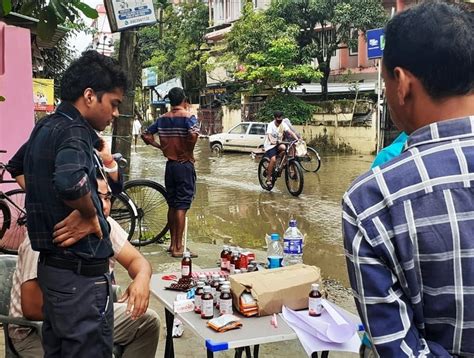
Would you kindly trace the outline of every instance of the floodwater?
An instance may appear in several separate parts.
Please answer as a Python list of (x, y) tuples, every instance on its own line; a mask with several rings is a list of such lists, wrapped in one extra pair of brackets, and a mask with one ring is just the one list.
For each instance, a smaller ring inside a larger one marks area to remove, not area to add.
[[(200, 139), (195, 150), (197, 181), (197, 190), (195, 199), (188, 213), (188, 237), (190, 242), (200, 242), (218, 245), (229, 244), (246, 248), (265, 249), (265, 234), (276, 232), (282, 236), (287, 227), (289, 220), (293, 218), (297, 220), (299, 229), (306, 235), (303, 259), (305, 263), (319, 266), (322, 270), (324, 277), (335, 279), (347, 286), (348, 282), (343, 251), (341, 227), (341, 199), (344, 192), (353, 180), (369, 168), (374, 156), (368, 155), (330, 155), (322, 157), (322, 164), (318, 173), (305, 173), (303, 194), (296, 198), (289, 194), (284, 183), (284, 175), (280, 178), (272, 192), (267, 192), (260, 187), (257, 175), (258, 159), (254, 160), (247, 153), (225, 153), (218, 157), (211, 153), (207, 139)], [(132, 147), (131, 166), (131, 179), (146, 178), (155, 180), (164, 185), (165, 159), (160, 151), (150, 146), (138, 145), (135, 151)]]

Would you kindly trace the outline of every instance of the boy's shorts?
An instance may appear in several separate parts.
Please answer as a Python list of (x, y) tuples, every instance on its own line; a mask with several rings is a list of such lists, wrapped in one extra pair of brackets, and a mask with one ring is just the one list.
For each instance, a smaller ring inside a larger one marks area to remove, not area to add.
[(188, 161), (186, 162), (181, 162), (170, 160), (168, 160), (166, 164), (165, 177), (165, 185), (167, 192), (167, 202), (169, 207), (181, 210), (185, 210), (189, 209), (194, 197), (196, 186), (196, 175), (193, 163)]

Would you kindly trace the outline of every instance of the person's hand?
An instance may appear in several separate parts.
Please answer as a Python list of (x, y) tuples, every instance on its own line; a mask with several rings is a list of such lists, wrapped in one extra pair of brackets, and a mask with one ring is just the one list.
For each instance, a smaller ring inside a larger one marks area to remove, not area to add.
[(84, 237), (90, 234), (94, 234), (100, 238), (101, 240), (103, 236), (97, 215), (89, 218), (84, 218), (77, 209), (72, 212), (63, 220), (54, 226), (53, 238), (53, 243), (63, 248), (68, 247), (76, 243)]
[(154, 138), (153, 134), (149, 133), (143, 133), (141, 136), (142, 140), (148, 145), (154, 142), (155, 141)]
[(111, 150), (107, 142), (102, 138), (100, 138), (101, 143), (99, 146), (99, 148), (97, 148), (99, 152), (99, 155), (103, 163), (109, 163), (113, 162), (113, 157), (111, 153)]
[(126, 313), (131, 315), (131, 319), (134, 320), (138, 318), (144, 314), (148, 308), (149, 302), (150, 291), (149, 290), (149, 278), (145, 277), (141, 277), (137, 275), (132, 283), (128, 287), (126, 291), (118, 301), (120, 304), (128, 300)]

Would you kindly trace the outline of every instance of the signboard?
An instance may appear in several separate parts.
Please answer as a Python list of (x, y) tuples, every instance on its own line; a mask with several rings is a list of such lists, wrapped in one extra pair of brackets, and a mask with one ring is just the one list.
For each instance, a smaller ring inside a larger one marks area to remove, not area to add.
[(375, 59), (383, 57), (383, 50), (385, 46), (384, 29), (382, 28), (377, 29), (367, 30), (366, 36), (367, 38), (367, 49), (368, 59)]
[(34, 111), (45, 111), (50, 112), (54, 110), (54, 79), (47, 79), (33, 78), (33, 91)]
[(153, 0), (105, 0), (104, 3), (106, 8), (107, 14), (112, 32), (122, 31), (130, 28), (154, 24), (157, 22), (154, 10)]
[(155, 67), (149, 67), (147, 68), (143, 68), (142, 71), (142, 87), (152, 87), (157, 85), (158, 83), (157, 68)]

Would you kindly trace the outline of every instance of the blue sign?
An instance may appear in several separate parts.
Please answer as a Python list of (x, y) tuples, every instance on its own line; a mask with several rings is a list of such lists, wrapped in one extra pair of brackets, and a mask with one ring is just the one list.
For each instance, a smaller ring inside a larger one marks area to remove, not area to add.
[(367, 40), (367, 49), (368, 59), (372, 59), (381, 58), (383, 55), (383, 50), (385, 46), (384, 29), (382, 28), (377, 29), (367, 30), (366, 34)]

